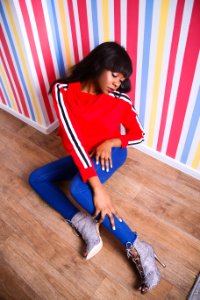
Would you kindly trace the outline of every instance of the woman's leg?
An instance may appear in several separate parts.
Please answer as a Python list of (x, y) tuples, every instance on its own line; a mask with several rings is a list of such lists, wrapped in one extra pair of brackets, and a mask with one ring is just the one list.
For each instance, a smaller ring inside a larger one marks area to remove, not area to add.
[(86, 259), (90, 259), (101, 250), (102, 246), (102, 242), (96, 222), (91, 217), (86, 215), (81, 212), (72, 204), (68, 198), (59, 187), (56, 186), (56, 182), (64, 180), (70, 180), (74, 177), (78, 170), (70, 156), (60, 159), (42, 167), (32, 172), (29, 178), (29, 183), (33, 188), (45, 201), (62, 215), (71, 225), (75, 227), (85, 241), (87, 246), (87, 255)]
[[(93, 203), (93, 196), (91, 188), (88, 184), (83, 182), (78, 172), (72, 180), (70, 184), (70, 191), (75, 200), (87, 211), (92, 215), (96, 211)], [(115, 235), (124, 246), (126, 246), (127, 242), (133, 243), (137, 237), (136, 233), (132, 231), (124, 221), (120, 222), (116, 217), (114, 217), (116, 230), (112, 229), (108, 216), (106, 216), (103, 222), (103, 224), (111, 233)], [(117, 169), (125, 162), (127, 155), (127, 149), (117, 148), (113, 148), (112, 153), (113, 168), (110, 169), (109, 172), (103, 171), (102, 172), (101, 165), (96, 165), (94, 160), (93, 162), (95, 166), (96, 171), (101, 182), (103, 183), (108, 180)]]
[(78, 171), (77, 168), (70, 156), (65, 157), (50, 163), (32, 172), (29, 178), (29, 182), (32, 187), (47, 203), (61, 214), (65, 219), (71, 220), (74, 215), (79, 211), (70, 201), (64, 193), (60, 188), (56, 186), (56, 182), (64, 180), (71, 180), (75, 175)]

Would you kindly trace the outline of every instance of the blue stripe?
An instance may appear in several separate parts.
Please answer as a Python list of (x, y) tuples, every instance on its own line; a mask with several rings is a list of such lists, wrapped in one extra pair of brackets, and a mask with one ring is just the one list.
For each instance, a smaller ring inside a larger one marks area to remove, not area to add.
[(199, 89), (195, 105), (192, 115), (191, 121), (186, 140), (184, 147), (184, 149), (181, 158), (181, 162), (185, 164), (186, 164), (190, 150), (195, 133), (198, 123), (200, 116), (200, 87)]
[(96, 1), (98, 0), (92, 0), (91, 3), (92, 16), (93, 28), (94, 45), (94, 47), (98, 46), (99, 44), (99, 35), (98, 24), (97, 7), (97, 3)]
[(12, 108), (12, 106), (7, 93), (1, 78), (0, 76), (0, 84), (2, 88), (4, 94), (7, 101), (8, 106), (11, 108)]
[(26, 85), (23, 75), (20, 65), (20, 64), (15, 47), (10, 30), (7, 22), (6, 17), (4, 13), (2, 4), (0, 1), (0, 9), (3, 22), (8, 38), (15, 61), (15, 62), (17, 69), (21, 82), (22, 85), (24, 90), (30, 111), (31, 116), (32, 120), (36, 121), (36, 120), (33, 108), (31, 101)]
[(141, 87), (140, 104), (140, 108), (139, 113), (142, 126), (144, 127), (145, 117), (145, 113), (147, 97), (147, 84), (149, 67), (149, 63), (150, 45), (151, 39), (152, 23), (153, 5), (153, 1), (151, 0), (146, 0), (145, 22), (144, 35), (143, 57), (142, 60), (142, 68)]
[(61, 42), (59, 33), (58, 24), (56, 13), (55, 2), (54, 0), (53, 0), (45, 2), (47, 3), (49, 18), (51, 21), (51, 28), (53, 35), (53, 42), (55, 50), (57, 63), (60, 77), (63, 77), (65, 74), (65, 67), (62, 53)]

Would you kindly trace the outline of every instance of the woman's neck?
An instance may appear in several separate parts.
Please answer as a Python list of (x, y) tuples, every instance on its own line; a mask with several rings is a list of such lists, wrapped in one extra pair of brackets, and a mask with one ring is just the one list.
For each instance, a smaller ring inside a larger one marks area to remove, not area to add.
[(94, 81), (90, 80), (82, 82), (81, 83), (81, 91), (86, 93), (93, 94), (98, 94), (98, 90), (96, 85)]

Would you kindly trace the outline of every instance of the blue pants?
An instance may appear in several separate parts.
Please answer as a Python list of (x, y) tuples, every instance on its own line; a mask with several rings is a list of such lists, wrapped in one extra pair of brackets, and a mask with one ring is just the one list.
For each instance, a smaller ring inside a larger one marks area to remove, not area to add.
[[(91, 215), (96, 211), (93, 202), (93, 195), (92, 190), (88, 183), (84, 183), (81, 178), (77, 168), (71, 156), (67, 156), (46, 165), (32, 172), (29, 178), (29, 182), (32, 187), (47, 203), (61, 214), (66, 220), (71, 220), (75, 214), (79, 211), (70, 201), (63, 191), (55, 183), (64, 180), (70, 181), (70, 193), (79, 205)], [(136, 233), (131, 230), (124, 221), (121, 222), (114, 216), (116, 230), (112, 229), (108, 216), (106, 216), (102, 224), (125, 246), (127, 242), (133, 243), (136, 238)], [(98, 176), (102, 184), (103, 183), (108, 180), (117, 169), (125, 162), (127, 155), (127, 149), (117, 148), (112, 148), (112, 154), (113, 168), (110, 168), (109, 172), (102, 171), (100, 163), (97, 166), (94, 159), (93, 162)]]

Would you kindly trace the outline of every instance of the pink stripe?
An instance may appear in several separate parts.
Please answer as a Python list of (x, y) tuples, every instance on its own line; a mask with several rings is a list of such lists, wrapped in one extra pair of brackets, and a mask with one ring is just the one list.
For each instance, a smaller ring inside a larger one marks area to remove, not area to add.
[(15, 99), (18, 111), (18, 112), (22, 114), (22, 113), (19, 103), (18, 98), (13, 85), (9, 72), (7, 68), (6, 63), (2, 54), (1, 49), (0, 51), (0, 56), (1, 56), (4, 68), (7, 75), (7, 77), (9, 81), (14, 97), (14, 99)]
[(20, 0), (20, 4), (21, 10), (24, 20), (24, 22), (26, 26), (25, 28), (27, 33), (30, 46), (33, 58), (36, 71), (42, 94), (46, 110), (51, 124), (54, 120), (54, 119), (51, 108), (49, 103), (49, 99), (47, 93), (44, 81), (41, 70), (40, 65), (40, 63), (38, 58), (37, 51), (35, 44), (32, 30), (28, 14), (26, 5), (25, 0)]
[(120, 0), (114, 0), (114, 27), (115, 37), (115, 41), (119, 43), (120, 45), (121, 41), (121, 23), (120, 6)]
[(42, 6), (41, 1), (38, 1), (32, 0), (32, 4), (35, 20), (37, 26), (40, 43), (44, 60), (49, 83), (50, 84), (55, 80), (56, 76), (51, 52), (48, 38), (46, 26), (43, 9)]
[(171, 46), (169, 63), (168, 67), (168, 71), (166, 85), (164, 95), (164, 99), (162, 113), (160, 127), (158, 141), (157, 145), (157, 149), (160, 153), (162, 146), (163, 140), (166, 123), (167, 116), (171, 91), (173, 77), (177, 51), (179, 41), (181, 25), (182, 21), (183, 11), (184, 5), (184, 1), (180, 0), (179, 0), (177, 4), (176, 14), (175, 19), (173, 35)]
[[(3, 47), (4, 49), (8, 64), (9, 64), (10, 70), (12, 74), (13, 78), (15, 82), (16, 88), (17, 88), (20, 99), (23, 109), (25, 116), (29, 118), (30, 117), (29, 115), (25, 101), (25, 99), (20, 85), (17, 74), (15, 70), (14, 64), (13, 64), (11, 55), (7, 44), (6, 41), (1, 25), (0, 28), (0, 34), (2, 42)], [(24, 113), (20, 110), (19, 109), (20, 113)]]
[(167, 150), (167, 155), (173, 158), (175, 158), (178, 145), (185, 115), (188, 103), (189, 97), (194, 75), (196, 65), (200, 48), (199, 30), (200, 10), (200, 0), (195, 0), (192, 13), (190, 25), (184, 56), (182, 69), (180, 81), (177, 95), (177, 99), (171, 128)]
[(76, 63), (78, 63), (80, 59), (79, 57), (78, 50), (77, 39), (75, 25), (75, 20), (73, 10), (72, 0), (68, 0), (68, 7), (70, 20), (72, 36), (74, 50), (75, 62)]
[(136, 70), (137, 64), (136, 66), (137, 58), (137, 51), (138, 33), (138, 29), (139, 9), (139, 0), (127, 0), (127, 50), (130, 56), (132, 61), (133, 71), (131, 78), (130, 77), (131, 81), (132, 88), (129, 94), (133, 102), (135, 101), (135, 95), (136, 75)]
[(83, 55), (84, 57), (90, 52), (89, 39), (88, 20), (86, 4), (86, 0), (80, 0), (82, 1), (77, 1), (78, 7), (79, 19), (80, 23), (80, 27), (82, 43)]
[(4, 103), (2, 104), (7, 105), (7, 103), (5, 99), (1, 89), (0, 90), (0, 99), (1, 103)]

